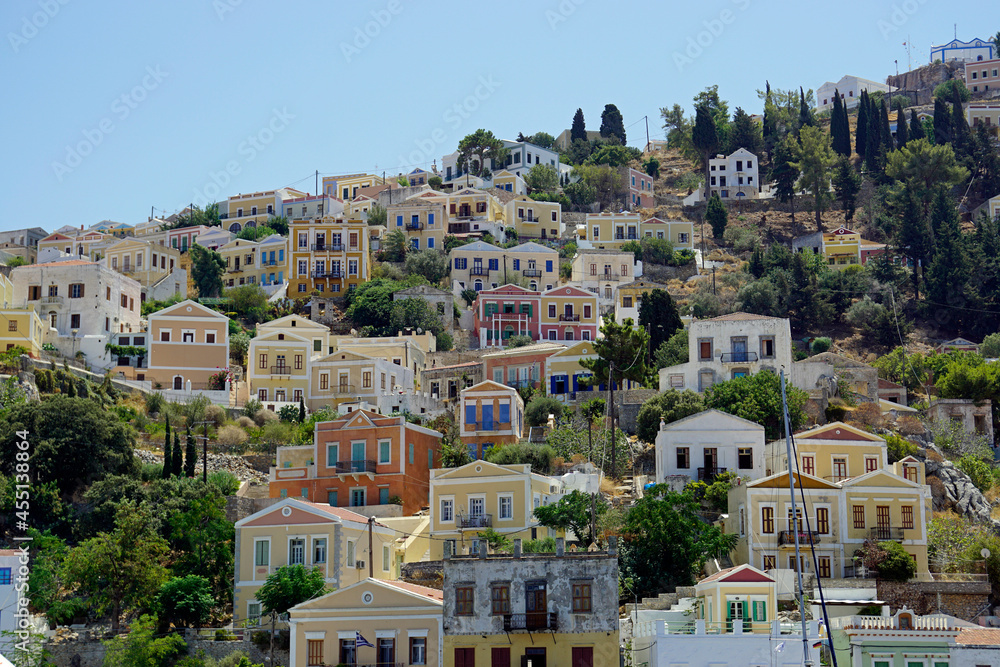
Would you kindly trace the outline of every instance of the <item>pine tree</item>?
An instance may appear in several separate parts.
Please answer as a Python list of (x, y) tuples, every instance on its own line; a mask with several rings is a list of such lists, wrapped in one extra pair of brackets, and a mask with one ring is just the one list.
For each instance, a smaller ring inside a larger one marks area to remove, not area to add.
[(811, 109), (807, 105), (802, 87), (800, 85), (800, 107), (798, 123), (798, 127), (800, 131), (803, 127), (816, 125), (816, 121)]
[(709, 170), (709, 161), (711, 156), (718, 147), (718, 137), (714, 119), (710, 110), (707, 105), (702, 104), (697, 107), (695, 124), (692, 130), (692, 145), (701, 152), (703, 160), (703, 166), (705, 174), (705, 196), (708, 197), (711, 192), (711, 186)]
[(915, 109), (911, 109), (910, 123), (908, 129), (909, 134), (908, 141), (912, 141), (925, 138), (925, 135), (922, 123), (918, 117)]
[(163, 463), (162, 478), (166, 479), (170, 476), (172, 469), (171, 455), (172, 453), (171, 447), (169, 414), (167, 414), (165, 421), (164, 452)]
[(896, 144), (897, 148), (902, 148), (909, 141), (909, 135), (903, 103), (900, 101), (897, 105), (896, 115), (897, 119)]
[(795, 220), (794, 199), (796, 184), (800, 174), (799, 170), (795, 163), (798, 143), (793, 136), (788, 135), (776, 145), (772, 162), (772, 179), (775, 184), (775, 193), (781, 203), (791, 203), (791, 216), (793, 225)]
[(587, 141), (587, 136), (582, 108), (578, 108), (575, 113), (572, 121), (570, 138), (572, 143), (578, 139), (585, 141)]
[(881, 149), (879, 154), (880, 162), (884, 165), (886, 156), (895, 149), (895, 142), (891, 132), (891, 128), (888, 115), (888, 106), (884, 98), (880, 101), (880, 129)]
[(607, 104), (602, 112), (600, 132), (601, 136), (605, 138), (615, 138), (622, 146), (626, 145), (626, 135), (622, 116), (615, 104)]
[(183, 462), (182, 453), (179, 436), (179, 434), (175, 429), (174, 434), (173, 449), (171, 457), (171, 474), (174, 476), (181, 476), (183, 467)]
[(926, 262), (933, 252), (933, 238), (926, 219), (923, 214), (921, 204), (911, 187), (905, 186), (902, 194), (903, 198), (901, 221), (898, 232), (897, 246), (902, 250), (913, 265), (912, 279), (913, 279), (915, 296), (919, 299), (920, 276), (920, 269), (926, 266)]
[(728, 213), (725, 206), (719, 197), (717, 192), (713, 192), (711, 197), (708, 202), (705, 216), (711, 227), (715, 238), (721, 238), (723, 235), (728, 222)]
[(186, 433), (186, 444), (184, 464), (184, 473), (186, 477), (193, 478), (195, 475), (197, 456), (197, 451), (195, 438), (191, 432), (190, 427), (188, 427)]
[(763, 258), (763, 252), (758, 244), (754, 249), (748, 262), (747, 271), (756, 278), (758, 279), (762, 278), (765, 272), (765, 268)]
[(941, 145), (951, 142), (952, 138), (951, 122), (952, 116), (947, 104), (942, 98), (936, 98), (934, 104), (933, 127), (934, 125), (934, 144)]
[(846, 156), (840, 156), (832, 181), (836, 196), (840, 200), (845, 211), (845, 218), (848, 223), (852, 221), (855, 210), (855, 201), (861, 186), (861, 179)]
[(971, 137), (971, 133), (966, 119), (960, 92), (957, 85), (952, 88), (953, 92), (951, 128), (952, 134), (952, 145), (957, 157), (961, 158), (968, 154), (969, 147), (969, 141)]
[(863, 160), (866, 155), (868, 127), (868, 118), (869, 112), (867, 91), (862, 90), (860, 101), (858, 107), (858, 111), (855, 140), (856, 138), (855, 151)]

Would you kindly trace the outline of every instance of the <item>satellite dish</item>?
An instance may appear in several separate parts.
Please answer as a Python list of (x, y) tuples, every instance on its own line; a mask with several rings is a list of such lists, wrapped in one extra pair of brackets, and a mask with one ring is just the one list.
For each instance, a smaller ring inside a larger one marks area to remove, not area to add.
[(420, 327), (417, 328), (417, 333), (418, 335), (423, 333), (423, 329)]

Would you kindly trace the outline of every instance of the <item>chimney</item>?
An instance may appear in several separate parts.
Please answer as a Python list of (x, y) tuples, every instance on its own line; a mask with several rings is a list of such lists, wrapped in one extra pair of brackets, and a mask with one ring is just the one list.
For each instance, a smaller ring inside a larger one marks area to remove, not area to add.
[(556, 556), (560, 557), (564, 556), (565, 550), (565, 539), (561, 537), (556, 538)]
[(484, 540), (479, 541), (479, 559), (486, 559), (488, 551), (488, 543)]
[(515, 538), (513, 541), (513, 554), (514, 558), (520, 558), (522, 554), (522, 540), (519, 538)]

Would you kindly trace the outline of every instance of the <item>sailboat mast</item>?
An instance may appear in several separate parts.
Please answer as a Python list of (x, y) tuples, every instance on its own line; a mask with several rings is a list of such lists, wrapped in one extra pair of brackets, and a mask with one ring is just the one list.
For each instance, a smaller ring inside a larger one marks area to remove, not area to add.
[(795, 568), (797, 576), (798, 590), (797, 596), (801, 622), (804, 657), (804, 665), (812, 665), (809, 656), (809, 642), (805, 612), (803, 590), (802, 563), (800, 555), (799, 530), (799, 523), (795, 497), (795, 485), (792, 471), (794, 462), (791, 443), (791, 436), (786, 394), (784, 369), (780, 371), (780, 376), (783, 416), (785, 427), (787, 463), (791, 505), (791, 521), (795, 527), (789, 526), (794, 536), (795, 558)]

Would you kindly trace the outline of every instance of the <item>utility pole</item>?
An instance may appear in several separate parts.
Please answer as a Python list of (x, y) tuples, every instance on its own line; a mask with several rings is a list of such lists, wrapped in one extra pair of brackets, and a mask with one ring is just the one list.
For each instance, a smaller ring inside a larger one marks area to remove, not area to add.
[(504, 267), (504, 284), (508, 284), (507, 268), (506, 259), (506, 253), (501, 256), (503, 257)]
[(647, 145), (647, 149), (651, 148), (650, 147), (649, 143), (650, 144), (648, 128), (648, 115), (644, 116), (645, 122), (646, 133)]
[(368, 524), (369, 557), (368, 560), (369, 578), (374, 578), (373, 569), (374, 564), (373, 559), (374, 555), (373, 548), (373, 529), (375, 518), (373, 517), (369, 517)]
[(208, 434), (207, 430), (209, 421), (204, 421), (193, 424), (194, 426), (203, 425), (203, 436), (201, 436), (203, 447), (202, 461), (203, 465), (203, 482), (207, 484), (207, 450)]

